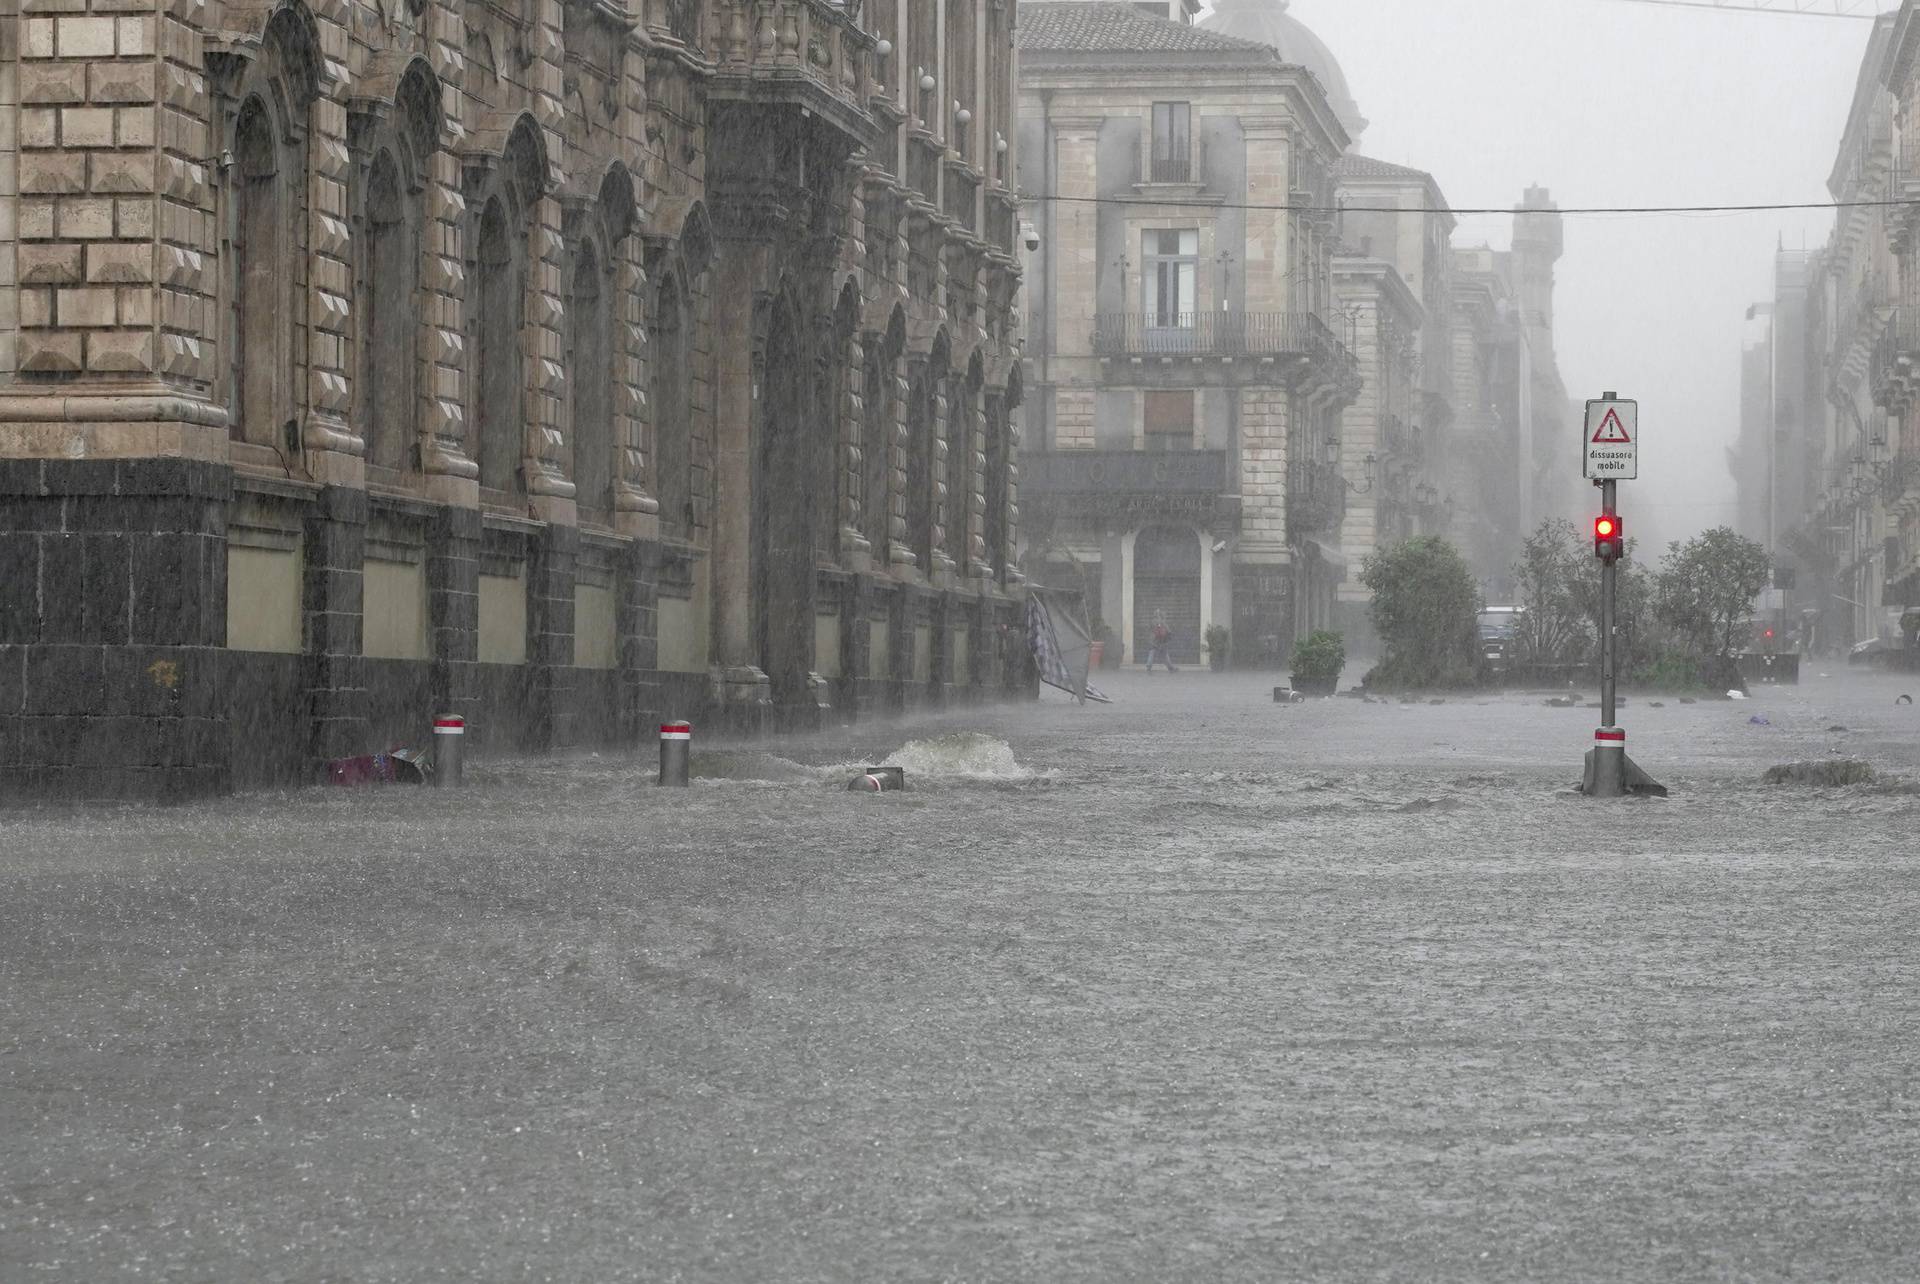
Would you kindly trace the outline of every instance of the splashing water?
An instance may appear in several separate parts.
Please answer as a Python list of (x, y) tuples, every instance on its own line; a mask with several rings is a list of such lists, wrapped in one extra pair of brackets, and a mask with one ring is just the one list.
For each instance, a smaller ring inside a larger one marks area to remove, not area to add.
[(883, 761), (906, 768), (910, 787), (916, 783), (958, 781), (1022, 781), (1034, 779), (1039, 774), (1018, 763), (1008, 742), (982, 733), (961, 732), (907, 742)]

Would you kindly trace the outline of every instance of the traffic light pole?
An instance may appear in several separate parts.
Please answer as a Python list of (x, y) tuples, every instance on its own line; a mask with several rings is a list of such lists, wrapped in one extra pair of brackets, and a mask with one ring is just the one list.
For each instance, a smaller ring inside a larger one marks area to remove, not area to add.
[[(1601, 695), (1603, 724), (1608, 727), (1616, 726), (1616, 648), (1615, 625), (1617, 581), (1617, 563), (1612, 557), (1603, 560), (1601, 594)], [(1605, 479), (1602, 483), (1602, 513), (1607, 516), (1615, 516), (1617, 482)]]
[[(1626, 794), (1625, 734), (1617, 725), (1617, 650), (1616, 625), (1617, 559), (1608, 555), (1602, 563), (1600, 644), (1602, 725), (1596, 730), (1593, 756), (1592, 795), (1599, 797), (1620, 797)], [(1601, 481), (1603, 517), (1615, 517), (1617, 481), (1609, 479)]]

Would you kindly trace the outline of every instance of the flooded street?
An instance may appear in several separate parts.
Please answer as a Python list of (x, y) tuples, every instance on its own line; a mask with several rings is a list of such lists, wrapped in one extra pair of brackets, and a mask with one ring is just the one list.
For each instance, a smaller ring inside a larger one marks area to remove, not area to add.
[[(1060, 699), (728, 752), (698, 740), (692, 789), (656, 791), (648, 757), (478, 762), (460, 795), (393, 788), (244, 796), (194, 807), (0, 814), (0, 1279), (1059, 1280), (1909, 1278), (1920, 1272), (1920, 842), (1920, 709), (1893, 703), (1914, 678), (1816, 678), (1742, 702), (1627, 704), (1630, 751), (1674, 796), (1607, 803), (1572, 795), (1595, 711), (1542, 707), (1541, 696), (1455, 697), (1443, 704), (1269, 703), (1270, 681), (1188, 672), (1113, 680), (1115, 707), (1079, 709)], [(1871, 761), (1881, 781), (1837, 790), (1760, 784), (1766, 766), (1838, 753)], [(882, 760), (907, 765), (911, 793), (847, 794), (852, 767)]]

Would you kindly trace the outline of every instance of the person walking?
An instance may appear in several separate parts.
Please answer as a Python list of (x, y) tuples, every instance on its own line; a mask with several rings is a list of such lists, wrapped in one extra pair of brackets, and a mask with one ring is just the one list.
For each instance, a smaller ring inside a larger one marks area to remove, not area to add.
[(1167, 672), (1171, 673), (1178, 672), (1171, 660), (1170, 648), (1172, 637), (1171, 631), (1167, 624), (1164, 612), (1156, 612), (1150, 635), (1150, 644), (1147, 665), (1147, 673), (1152, 673), (1156, 659), (1165, 665)]

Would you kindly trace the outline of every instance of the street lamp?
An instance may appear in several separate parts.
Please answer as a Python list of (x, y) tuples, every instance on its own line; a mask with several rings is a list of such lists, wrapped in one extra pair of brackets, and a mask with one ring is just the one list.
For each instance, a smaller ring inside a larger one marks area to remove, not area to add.
[(1357, 494), (1367, 494), (1373, 487), (1375, 478), (1374, 472), (1377, 461), (1376, 456), (1370, 452), (1365, 457), (1363, 463), (1366, 470), (1366, 477), (1364, 483), (1358, 484), (1342, 476), (1342, 480), (1350, 492)]

